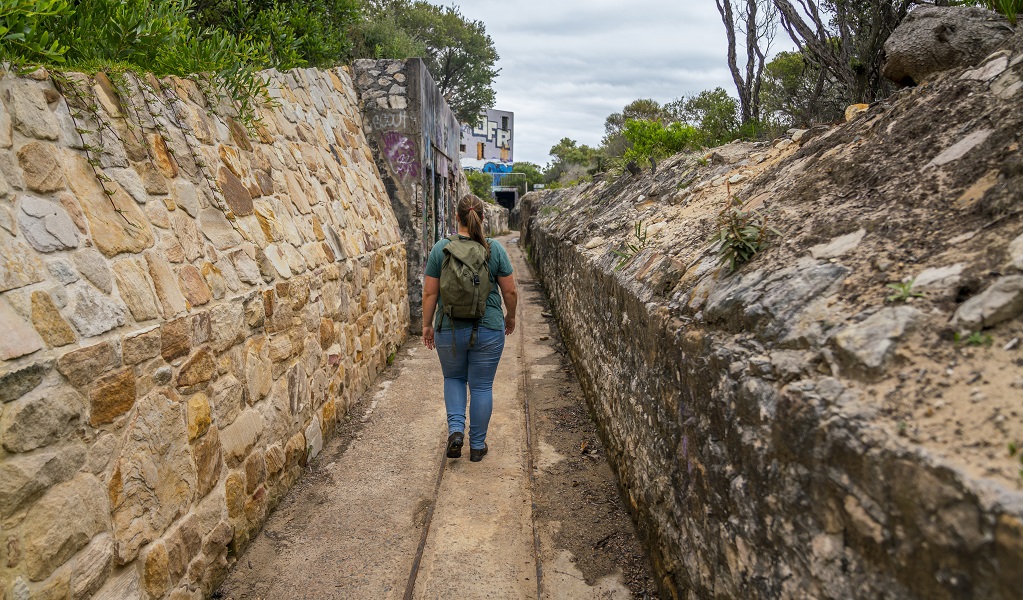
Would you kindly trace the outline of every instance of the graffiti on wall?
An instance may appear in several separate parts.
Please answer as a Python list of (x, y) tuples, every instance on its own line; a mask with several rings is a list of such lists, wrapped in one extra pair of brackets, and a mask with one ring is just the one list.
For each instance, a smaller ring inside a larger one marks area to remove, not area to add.
[(513, 164), (514, 122), (514, 112), (489, 109), (480, 114), (479, 120), (474, 124), (462, 124), (461, 129), (460, 161), (461, 167), (488, 172), (502, 172), (494, 167)]
[(400, 132), (390, 130), (383, 135), (383, 148), (388, 160), (396, 175), (400, 178), (418, 178), (421, 171), (421, 163), (417, 160), (415, 143)]
[(398, 111), (384, 112), (382, 111), (374, 113), (371, 120), (372, 126), (374, 131), (385, 130), (406, 130), (414, 124), (406, 111)]

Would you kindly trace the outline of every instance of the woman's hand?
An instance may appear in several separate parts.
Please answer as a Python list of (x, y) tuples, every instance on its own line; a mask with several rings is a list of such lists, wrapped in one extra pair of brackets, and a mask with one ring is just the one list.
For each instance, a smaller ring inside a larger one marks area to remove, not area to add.
[(505, 321), (505, 335), (511, 335), (515, 329), (516, 321), (514, 316), (506, 316)]
[(434, 329), (432, 326), (428, 326), (424, 325), (422, 337), (424, 345), (429, 349), (433, 350), (435, 348), (434, 333)]

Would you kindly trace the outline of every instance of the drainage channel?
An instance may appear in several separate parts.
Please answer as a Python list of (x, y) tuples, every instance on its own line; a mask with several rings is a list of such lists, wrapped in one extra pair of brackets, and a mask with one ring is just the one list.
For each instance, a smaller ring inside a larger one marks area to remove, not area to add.
[(439, 496), (447, 461), (446, 455), (442, 451), (432, 499), (428, 508), (423, 529), (407, 582), (404, 595), (404, 600), (412, 600), (414, 592), (415, 586), (423, 556), (425, 551), (435, 510)]

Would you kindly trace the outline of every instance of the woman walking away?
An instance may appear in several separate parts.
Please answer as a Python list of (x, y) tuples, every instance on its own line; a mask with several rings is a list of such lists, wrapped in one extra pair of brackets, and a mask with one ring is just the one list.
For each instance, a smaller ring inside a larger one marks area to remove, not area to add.
[[(505, 337), (514, 331), (517, 296), (512, 266), (505, 250), (499, 242), (483, 237), (483, 202), (473, 195), (465, 195), (458, 204), (456, 213), (458, 234), (438, 241), (431, 251), (427, 262), (423, 300), (423, 342), (427, 348), (437, 349), (444, 378), (444, 393), (449, 433), (446, 452), (447, 458), (460, 458), (464, 440), (466, 408), (468, 402), (470, 422), (469, 439), (471, 461), (479, 462), (487, 452), (486, 436), (493, 405), (493, 382), (504, 347)], [(507, 317), (502, 310), (502, 298), (507, 307)]]

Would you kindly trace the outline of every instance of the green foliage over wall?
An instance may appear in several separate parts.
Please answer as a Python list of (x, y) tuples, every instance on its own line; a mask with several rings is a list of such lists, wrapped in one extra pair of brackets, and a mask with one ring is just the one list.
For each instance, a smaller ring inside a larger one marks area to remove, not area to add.
[(699, 130), (701, 144), (708, 147), (715, 146), (735, 139), (740, 123), (737, 101), (722, 88), (718, 87), (712, 90), (706, 90), (694, 95), (678, 99), (665, 107), (675, 120), (686, 123)]
[(202, 74), (198, 78), (207, 90), (222, 89), (236, 102), (243, 120), (251, 119), (253, 102), (265, 99), (265, 85), (256, 72), (268, 66), (275, 66), (269, 42), (263, 40), (257, 41), (246, 35), (234, 35), (220, 28), (196, 28), (190, 20), (194, 6), (190, 0), (81, 0), (73, 4), (64, 0), (0, 0), (0, 28), (13, 43), (5, 43), (0, 49), (0, 59), (11, 62), (15, 68), (32, 68), (36, 65), (89, 72), (104, 70), (134, 70), (153, 73), (158, 76)]
[(652, 159), (656, 161), (679, 152), (693, 149), (699, 146), (702, 136), (701, 132), (692, 126), (679, 122), (675, 122), (666, 126), (658, 121), (631, 119), (625, 122), (623, 134), (630, 144), (630, 148), (625, 152), (623, 157), (626, 162), (634, 160), (638, 163), (644, 163)]
[(493, 176), (489, 174), (480, 172), (468, 172), (466, 175), (470, 187), (470, 191), (476, 196), (482, 199), (489, 200), (493, 197), (491, 187), (493, 183)]
[(455, 113), (465, 121), (494, 104), (497, 53), (483, 23), (464, 17), (456, 6), (440, 7), (427, 2), (404, 0), (0, 0), (0, 59), (24, 66), (37, 65), (89, 72), (110, 69), (129, 69), (163, 75), (211, 74), (214, 84), (245, 107), (265, 94), (265, 89), (255, 72), (264, 68), (324, 67), (341, 64), (360, 57), (395, 58), (422, 56)]
[(349, 59), (353, 48), (351, 31), (362, 18), (362, 6), (359, 0), (197, 0), (192, 18), (197, 27), (222, 29), (236, 36), (247, 36), (266, 43), (273, 63), (281, 68), (300, 66), (332, 66)]

